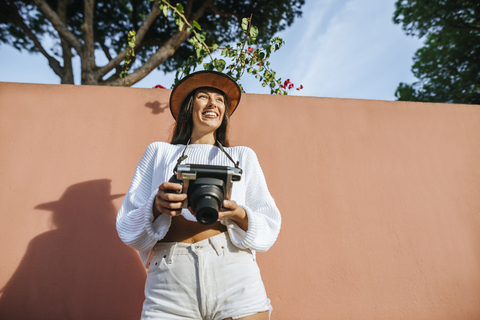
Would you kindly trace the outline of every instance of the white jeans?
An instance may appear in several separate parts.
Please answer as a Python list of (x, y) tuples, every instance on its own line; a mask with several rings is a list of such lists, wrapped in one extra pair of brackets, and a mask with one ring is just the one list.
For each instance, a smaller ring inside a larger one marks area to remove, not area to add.
[(232, 317), (234, 319), (265, 311), (272, 311), (270, 301), (267, 297), (258, 266), (251, 251), (247, 249), (240, 249), (234, 246), (225, 232), (218, 235), (193, 244), (177, 242), (173, 243), (157, 243), (149, 266), (145, 288), (145, 298), (142, 314), (142, 319), (159, 319), (166, 320), (189, 319), (218, 320)]

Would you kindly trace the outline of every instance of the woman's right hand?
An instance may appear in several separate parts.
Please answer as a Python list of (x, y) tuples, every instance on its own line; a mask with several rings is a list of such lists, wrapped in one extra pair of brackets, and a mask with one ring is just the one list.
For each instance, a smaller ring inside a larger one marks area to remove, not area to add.
[(154, 218), (156, 219), (161, 213), (166, 214), (172, 216), (176, 216), (181, 214), (183, 202), (188, 196), (184, 193), (180, 194), (174, 193), (169, 193), (165, 191), (170, 190), (180, 190), (183, 188), (180, 184), (169, 182), (164, 182), (159, 186), (157, 194), (154, 200), (153, 209)]

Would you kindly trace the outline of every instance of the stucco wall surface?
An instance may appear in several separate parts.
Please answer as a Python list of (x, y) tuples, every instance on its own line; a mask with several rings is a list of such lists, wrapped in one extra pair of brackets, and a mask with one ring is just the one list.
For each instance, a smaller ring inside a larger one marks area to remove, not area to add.
[[(247, 145), (256, 151), (270, 190), (282, 214), (283, 222), (279, 239), (267, 253), (258, 254), (259, 265), (274, 308), (272, 319), (473, 319), (480, 319), (480, 109), (476, 106), (256, 95), (244, 95), (231, 123), (231, 142), (235, 145)], [(137, 319), (141, 309), (145, 271), (136, 252), (123, 244), (115, 233), (115, 217), (138, 162), (148, 144), (154, 141), (168, 141), (173, 123), (168, 107), (169, 90), (0, 83), (0, 319)]]

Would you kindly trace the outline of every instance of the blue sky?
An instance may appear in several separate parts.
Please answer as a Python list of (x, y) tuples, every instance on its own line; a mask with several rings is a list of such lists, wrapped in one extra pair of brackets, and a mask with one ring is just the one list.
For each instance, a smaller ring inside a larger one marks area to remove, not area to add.
[[(422, 41), (410, 36), (406, 36), (399, 25), (395, 25), (392, 21), (395, 0), (306, 0), (303, 10), (303, 16), (295, 21), (291, 27), (278, 34), (287, 43), (271, 57), (272, 67), (283, 80), (288, 78), (296, 85), (303, 85), (304, 89), (300, 91), (292, 90), (289, 94), (306, 96), (386, 100), (395, 100), (394, 92), (400, 82), (412, 83), (415, 79), (411, 72), (412, 58), (416, 50), (422, 46)], [(0, 48), (0, 81), (59, 84), (59, 79), (49, 67), (46, 59), (40, 54), (31, 54), (19, 51), (1, 43)], [(149, 89), (159, 83), (169, 88), (173, 81), (173, 74), (166, 74), (157, 70), (133, 86)], [(241, 81), (247, 93), (270, 93), (266, 88), (262, 88), (259, 82), (248, 74)], [(78, 57), (74, 61), (75, 84), (80, 82), (80, 63)], [(98, 66), (107, 63), (101, 52), (97, 59)]]

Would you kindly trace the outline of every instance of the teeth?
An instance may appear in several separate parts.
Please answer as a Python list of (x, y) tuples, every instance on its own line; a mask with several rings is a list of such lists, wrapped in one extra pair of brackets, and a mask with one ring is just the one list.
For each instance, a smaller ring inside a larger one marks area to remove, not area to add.
[(213, 112), (206, 112), (202, 114), (205, 114), (203, 115), (210, 116), (215, 116), (217, 115)]

